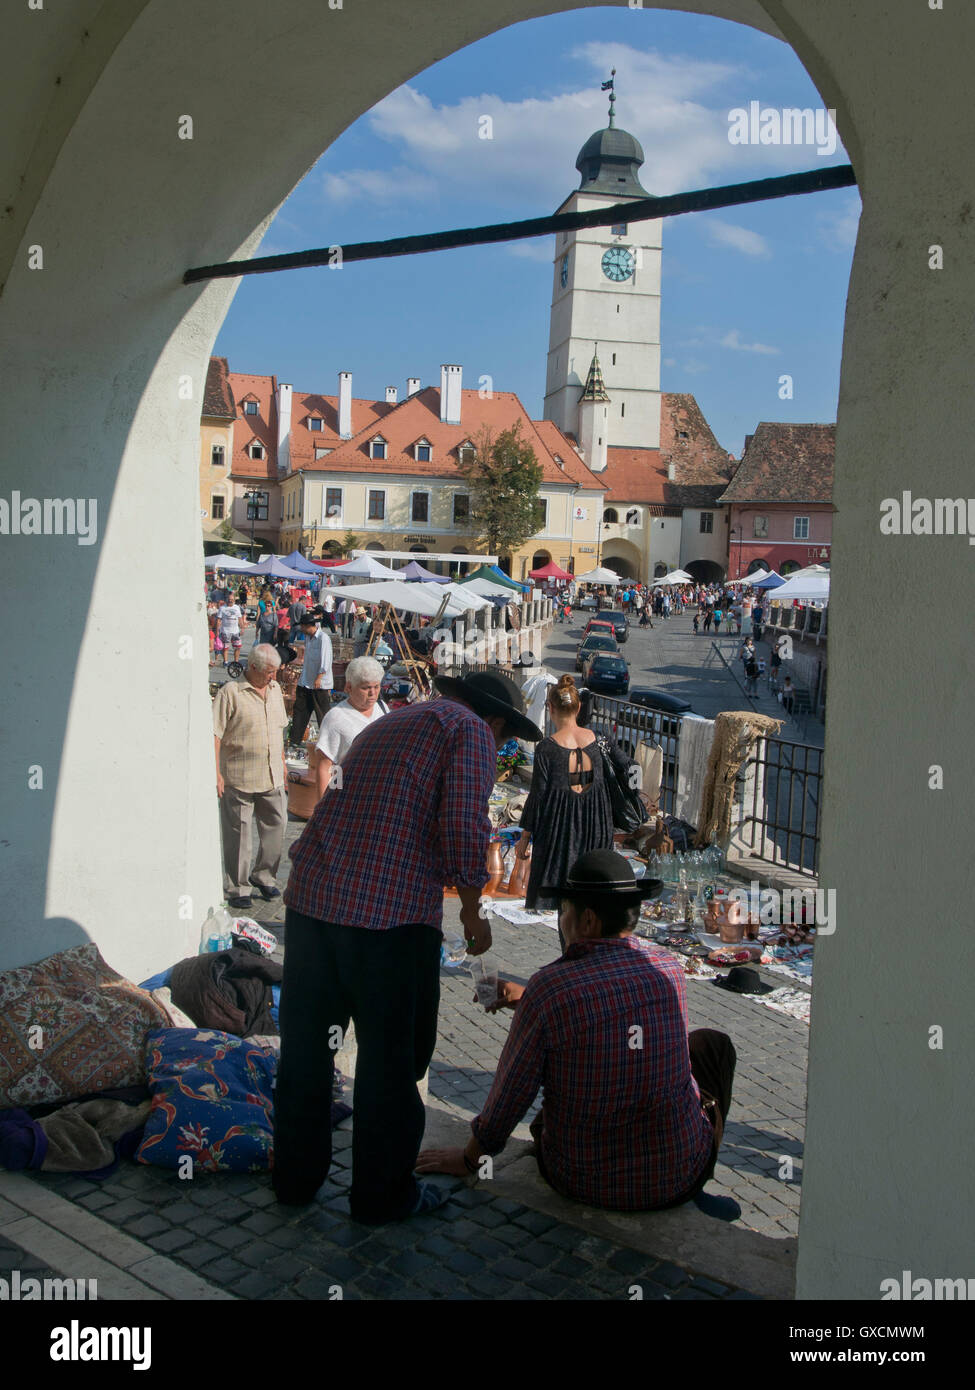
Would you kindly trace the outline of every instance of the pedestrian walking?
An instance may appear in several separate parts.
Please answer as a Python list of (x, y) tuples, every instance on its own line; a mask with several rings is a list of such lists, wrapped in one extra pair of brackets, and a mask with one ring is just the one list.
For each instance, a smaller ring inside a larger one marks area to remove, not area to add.
[(723, 617), (723, 611), (720, 607), (716, 607), (713, 611), (713, 615), (714, 629), (716, 633), (720, 633), (720, 628)]
[[(281, 1051), (274, 1096), (274, 1191), (280, 1204), (310, 1205), (332, 1166), (331, 1108), (334, 1052), (328, 1044), (335, 1028), (342, 1036), (353, 1021), (357, 1043), (350, 1207), (353, 1220), (371, 1225), (403, 1219), (439, 1207), (449, 1194), (414, 1177), (425, 1122), (425, 1111), (416, 1084), (426, 1072), (436, 1044), (444, 885), (454, 884), (461, 900), (461, 924), (472, 957), (491, 949), (490, 921), (480, 915), (479, 898), (487, 878), (488, 804), (497, 771), (497, 750), (511, 736), (538, 742), (542, 732), (524, 715), (524, 701), (516, 686), (498, 672), (480, 672), (461, 678), (436, 677), (435, 686), (444, 698), (403, 707), (362, 731), (347, 756), (342, 794), (324, 795), (291, 852), (293, 868), (286, 892), (284, 976), (280, 1011)], [(368, 851), (381, 845), (379, 861)]]
[(223, 656), (223, 665), (226, 666), (228, 652), (232, 652), (231, 659), (237, 659), (241, 646), (241, 637), (240, 632), (243, 616), (241, 608), (237, 603), (227, 603), (220, 606), (217, 616), (217, 623), (220, 637), (224, 647)]
[(787, 713), (791, 718), (794, 708), (795, 690), (790, 676), (787, 673), (783, 679), (781, 693), (781, 702)]
[(693, 618), (693, 630), (696, 636), (699, 634), (700, 626), (700, 618), (698, 614), (695, 614)]
[(305, 614), (302, 624), (305, 641), (304, 659), (295, 694), (290, 743), (297, 748), (302, 744), (311, 714), (315, 713), (319, 725), (330, 707), (333, 686), (331, 638), (321, 627), (315, 613)]
[(703, 627), (705, 633), (709, 632), (713, 621), (713, 611), (709, 608), (705, 608)]
[[(224, 892), (231, 907), (243, 911), (252, 906), (251, 887), (256, 887), (265, 901), (281, 896), (275, 882), (283, 849), (284, 828), (287, 822), (287, 797), (283, 737), (288, 721), (281, 688), (275, 679), (281, 660), (271, 645), (259, 644), (250, 654), (243, 683), (226, 682), (216, 694), (213, 705), (214, 742), (223, 852)], [(251, 827), (256, 819), (258, 840), (257, 857), (252, 866)]]

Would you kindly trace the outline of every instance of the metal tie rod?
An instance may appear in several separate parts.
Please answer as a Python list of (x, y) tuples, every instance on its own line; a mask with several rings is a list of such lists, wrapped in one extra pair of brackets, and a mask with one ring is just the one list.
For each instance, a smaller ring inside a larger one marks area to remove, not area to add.
[(855, 172), (850, 164), (739, 184), (624, 202), (600, 209), (448, 231), (323, 248), (196, 267), (184, 272), (184, 285), (217, 278), (227, 278), (417, 254), (538, 237), (566, 231), (651, 220), (851, 186), (856, 184)]

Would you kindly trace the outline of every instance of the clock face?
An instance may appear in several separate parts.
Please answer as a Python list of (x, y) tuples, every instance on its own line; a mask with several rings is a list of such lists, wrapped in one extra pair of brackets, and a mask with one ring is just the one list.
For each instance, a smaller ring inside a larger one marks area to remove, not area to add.
[(566, 287), (568, 278), (568, 265), (569, 261), (568, 254), (564, 254), (562, 258), (560, 272), (560, 283), (562, 288)]
[(604, 274), (612, 281), (619, 282), (626, 280), (632, 275), (634, 267), (633, 257), (629, 251), (621, 247), (612, 247), (603, 254), (601, 263)]

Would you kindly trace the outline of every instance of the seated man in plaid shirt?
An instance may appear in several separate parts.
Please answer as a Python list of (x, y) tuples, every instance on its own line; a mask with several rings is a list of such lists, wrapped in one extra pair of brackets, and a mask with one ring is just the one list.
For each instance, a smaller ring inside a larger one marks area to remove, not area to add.
[(728, 1221), (741, 1214), (737, 1202), (701, 1193), (714, 1170), (730, 1099), (736, 1056), (730, 1037), (711, 1029), (687, 1031), (684, 973), (677, 959), (634, 935), (641, 899), (658, 895), (661, 882), (635, 878), (628, 860), (610, 850), (596, 850), (577, 859), (561, 892), (560, 926), (567, 943), (564, 957), (538, 971), (525, 987), (501, 980), (497, 1007), (514, 1007), (514, 1018), (485, 1107), (473, 1123), (467, 1149), (426, 1150), (416, 1166), (420, 1172), (477, 1173), (480, 1156), (498, 1154), (543, 1087), (542, 1110), (531, 1126), (540, 1173), (560, 1194), (602, 1208), (639, 1212), (674, 1207), (692, 1199), (705, 1211)]

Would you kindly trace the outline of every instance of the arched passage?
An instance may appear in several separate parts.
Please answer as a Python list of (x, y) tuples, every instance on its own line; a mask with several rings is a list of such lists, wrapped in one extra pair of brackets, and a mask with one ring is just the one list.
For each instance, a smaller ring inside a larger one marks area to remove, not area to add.
[(725, 576), (725, 569), (714, 561), (706, 560), (695, 560), (683, 566), (692, 577), (701, 584), (721, 583)]
[[(47, 494), (73, 498), (81, 487), (98, 506), (98, 545), (41, 548), (30, 535), (4, 537), (8, 598), (25, 610), (59, 611), (64, 636), (7, 685), (7, 724), (29, 759), (45, 758), (43, 791), (26, 791), (26, 774), (4, 783), (8, 895), (2, 965), (27, 961), (97, 934), (112, 964), (137, 979), (195, 947), (192, 930), (219, 892), (208, 701), (186, 638), (205, 652), (196, 492), (199, 410), (208, 354), (234, 289), (232, 281), (184, 290), (179, 279), (185, 267), (254, 254), (275, 208), (341, 129), (415, 72), (490, 31), (566, 7), (565, 0), (497, 0), (492, 6), (432, 3), (413, 8), (405, 25), (400, 0), (333, 9), (307, 0), (275, 0), (236, 0), (233, 25), (214, 26), (192, 0), (138, 0), (97, 9), (82, 43), (75, 10), (46, 8), (43, 27), (25, 4), (10, 20), (8, 100), (23, 110), (5, 142), (0, 262), (4, 397), (15, 404), (5, 431), (5, 492), (21, 488), (28, 460), (44, 457)], [(906, 870), (920, 858), (967, 864), (966, 816), (946, 790), (940, 818), (876, 817), (878, 786), (910, 803), (919, 793), (909, 757), (892, 774), (889, 750), (916, 721), (916, 671), (921, 665), (963, 788), (975, 777), (967, 723), (931, 612), (969, 576), (954, 550), (878, 534), (878, 501), (913, 484), (925, 441), (938, 438), (939, 494), (966, 496), (975, 404), (966, 375), (975, 354), (971, 222), (959, 193), (970, 184), (971, 108), (961, 103), (975, 31), (972, 7), (892, 6), (878, 50), (874, 8), (803, 0), (686, 0), (666, 7), (739, 20), (790, 41), (832, 109), (855, 164), (870, 172), (847, 311), (835, 499), (831, 698), (845, 718), (830, 726), (828, 797), (858, 833), (827, 825), (819, 872), (843, 905), (843, 923), (818, 959), (804, 1190), (801, 1296), (876, 1299), (880, 1272), (968, 1269), (971, 1231), (943, 1199), (973, 1143), (971, 1118), (955, 1101), (967, 1085), (965, 1048), (935, 1054), (903, 1026), (924, 999), (937, 997), (937, 1022), (965, 1037), (971, 1019), (955, 924), (967, 921), (967, 884), (938, 883), (944, 926), (918, 961), (909, 934), (929, 909), (925, 879)], [(133, 663), (118, 641), (117, 597), (137, 565), (172, 577), (154, 634), (156, 660)], [(911, 669), (891, 667), (884, 627), (865, 628), (854, 597), (853, 569), (916, 603)], [(914, 273), (905, 229), (950, 228), (960, 270), (950, 277)], [(912, 958), (915, 967), (864, 997), (881, 928), (887, 954)], [(153, 908), (153, 930), (132, 930), (132, 881)], [(152, 837), (130, 807), (146, 784), (155, 793)], [(852, 712), (875, 707), (876, 671), (887, 673), (872, 739)], [(884, 1141), (906, 1094), (913, 1122), (894, 1147)], [(139, 746), (141, 781), (125, 771), (114, 750)], [(176, 143), (179, 112), (193, 111), (194, 139)], [(46, 248), (43, 274), (27, 268), (30, 246)], [(140, 739), (148, 706), (153, 706), (153, 738)], [(956, 1116), (949, 1142), (937, 1143), (948, 1114)], [(885, 1068), (876, 1069), (876, 1038), (883, 1037)], [(322, 86), (322, 54), (337, 79)], [(144, 525), (149, 496), (157, 525)], [(847, 116), (855, 97), (860, 129)]]

